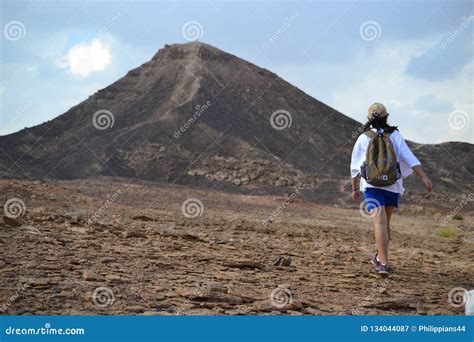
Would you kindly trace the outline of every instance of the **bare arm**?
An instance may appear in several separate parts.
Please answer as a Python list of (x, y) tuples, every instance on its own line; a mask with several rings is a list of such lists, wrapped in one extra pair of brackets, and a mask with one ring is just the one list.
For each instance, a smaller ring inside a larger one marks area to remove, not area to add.
[(352, 191), (359, 191), (360, 187), (360, 174), (355, 177), (351, 179), (352, 183)]
[(352, 197), (355, 201), (359, 201), (361, 199), (360, 184), (360, 174), (351, 179), (352, 185)]
[(414, 172), (418, 175), (425, 186), (428, 193), (432, 191), (433, 187), (431, 181), (422, 168), (419, 161), (415, 156), (408, 146), (405, 140), (401, 136), (400, 145), (400, 151), (401, 157), (406, 163), (406, 164), (410, 166)]
[(431, 181), (422, 168), (421, 165), (417, 165), (412, 168), (415, 173), (419, 176), (421, 180), (424, 184), (426, 188), (428, 193), (430, 193), (431, 192), (433, 188), (432, 183)]

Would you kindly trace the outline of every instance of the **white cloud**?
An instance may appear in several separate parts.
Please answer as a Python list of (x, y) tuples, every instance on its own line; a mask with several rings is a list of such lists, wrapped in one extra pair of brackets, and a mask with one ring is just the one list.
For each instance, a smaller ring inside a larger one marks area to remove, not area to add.
[[(364, 51), (354, 55), (353, 60), (338, 64), (316, 62), (309, 64), (297, 64), (275, 67), (276, 72), (311, 95), (358, 121), (365, 122), (367, 107), (374, 101), (385, 103), (391, 115), (392, 124), (398, 125), (403, 135), (408, 139), (423, 143), (438, 143), (446, 141), (461, 141), (474, 142), (473, 117), (474, 104), (472, 94), (472, 66), (467, 66), (463, 72), (450, 79), (433, 81), (414, 78), (404, 72), (411, 58), (432, 45), (433, 39), (419, 41), (389, 42), (384, 46), (379, 46), (374, 53)], [(449, 114), (454, 109), (464, 111), (470, 118), (470, 125), (460, 130), (452, 129), (449, 125)], [(419, 98), (427, 100), (434, 99), (429, 103), (420, 103)]]
[(80, 43), (73, 46), (62, 58), (58, 65), (62, 68), (68, 69), (73, 75), (77, 75), (83, 77), (87, 76), (94, 72), (105, 70), (111, 61), (111, 51), (110, 46), (102, 42), (98, 39), (94, 39), (89, 43)]
[[(129, 70), (151, 58), (155, 52), (125, 43), (117, 37), (107, 34), (102, 34), (99, 40), (103, 46), (107, 46), (109, 51), (114, 54), (106, 68), (101, 72), (96, 72), (86, 77), (75, 76), (75, 81), (71, 82), (72, 71), (68, 64), (62, 69), (58, 69), (59, 61), (63, 63), (68, 62), (64, 48), (68, 42), (69, 31), (58, 31), (34, 41), (27, 47), (33, 62), (8, 62), (2, 61), (1, 65), (4, 72), (0, 81), (0, 135), (10, 134), (26, 127), (30, 127), (52, 119), (65, 112), (72, 106), (80, 103), (98, 90), (103, 88), (120, 78)], [(21, 116), (15, 114), (19, 108), (23, 108), (25, 102), (32, 102), (32, 109)], [(37, 66), (37, 71), (28, 72), (28, 67)], [(84, 45), (88, 46), (92, 45), (92, 41), (87, 41)], [(19, 92), (24, 96), (17, 96), (18, 90), (22, 90)], [(43, 86), (48, 83), (48, 87)]]

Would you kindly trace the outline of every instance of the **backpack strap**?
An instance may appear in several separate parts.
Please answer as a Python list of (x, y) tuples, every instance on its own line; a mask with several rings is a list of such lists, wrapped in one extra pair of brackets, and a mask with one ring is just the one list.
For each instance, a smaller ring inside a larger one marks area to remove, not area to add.
[(383, 136), (390, 137), (391, 133), (381, 130), (376, 133), (371, 130), (367, 130), (369, 131), (365, 131), (364, 134), (368, 136), (371, 140), (377, 136)]
[(363, 133), (368, 136), (371, 140), (375, 137), (377, 136), (377, 134), (371, 130), (368, 130)]

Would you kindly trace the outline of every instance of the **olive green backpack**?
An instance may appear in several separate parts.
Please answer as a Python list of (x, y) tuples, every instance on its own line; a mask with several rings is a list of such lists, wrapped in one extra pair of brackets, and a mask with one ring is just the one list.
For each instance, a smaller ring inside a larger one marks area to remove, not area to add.
[(381, 130), (376, 133), (370, 130), (363, 133), (370, 137), (370, 141), (366, 153), (366, 157), (365, 161), (361, 167), (361, 176), (370, 184), (376, 186), (388, 186), (393, 184), (401, 177), (399, 164), (397, 161), (393, 145), (390, 139), (390, 133), (384, 132)]

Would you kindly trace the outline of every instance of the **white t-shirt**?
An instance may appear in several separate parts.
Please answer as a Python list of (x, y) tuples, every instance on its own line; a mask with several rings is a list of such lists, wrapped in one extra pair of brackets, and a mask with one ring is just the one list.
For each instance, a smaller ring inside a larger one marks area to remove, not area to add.
[[(412, 152), (397, 129), (390, 135), (390, 139), (393, 145), (396, 157), (400, 165), (400, 169), (402, 177), (393, 184), (389, 186), (382, 186), (384, 187), (370, 185), (361, 176), (360, 186), (360, 190), (364, 191), (368, 188), (377, 188), (401, 194), (401, 196), (404, 192), (403, 182), (402, 178), (405, 178), (413, 173), (412, 168), (413, 167), (421, 164)], [(366, 134), (361, 134), (358, 138), (353, 148), (351, 162), (351, 177), (353, 178), (360, 174), (362, 165), (366, 157), (366, 152), (370, 139)]]

